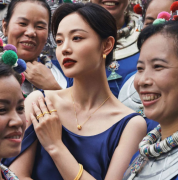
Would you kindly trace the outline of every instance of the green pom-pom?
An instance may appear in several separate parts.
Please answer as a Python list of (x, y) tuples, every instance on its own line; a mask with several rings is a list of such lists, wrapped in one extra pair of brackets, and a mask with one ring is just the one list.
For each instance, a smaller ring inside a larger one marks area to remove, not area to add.
[(9, 51), (5, 51), (5, 52), (2, 56), (2, 61), (6, 64), (10, 65), (11, 66), (15, 65), (16, 61), (17, 63), (18, 58), (17, 54), (13, 51), (11, 50), (7, 50)]
[(73, 1), (71, 0), (63, 0), (64, 3), (73, 3)]
[(153, 23), (153, 25), (163, 24), (167, 21), (164, 19), (156, 19)]

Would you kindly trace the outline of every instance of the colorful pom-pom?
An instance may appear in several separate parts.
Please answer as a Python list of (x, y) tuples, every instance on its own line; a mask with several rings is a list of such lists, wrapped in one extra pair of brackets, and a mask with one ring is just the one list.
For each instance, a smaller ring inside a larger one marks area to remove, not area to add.
[(168, 21), (171, 17), (171, 16), (168, 12), (162, 11), (164, 12), (159, 13), (157, 17), (157, 19), (164, 19)]
[(73, 3), (73, 1), (71, 0), (63, 0), (64, 3)]
[(153, 25), (163, 24), (167, 21), (164, 19), (156, 19), (153, 23)]
[(137, 14), (142, 14), (142, 6), (141, 8), (140, 4), (138, 4), (134, 6), (134, 12)]
[(3, 41), (0, 37), (0, 47), (3, 47)]
[(170, 9), (173, 13), (177, 11), (178, 9), (178, 2), (177, 1), (175, 2), (171, 5)]
[(23, 84), (25, 80), (25, 76), (24, 73), (21, 73), (21, 84)]
[(178, 21), (178, 15), (174, 15), (173, 17), (173, 21), (174, 20)]
[(14, 51), (10, 50), (7, 51), (6, 50), (2, 56), (2, 60), (4, 63), (9, 65), (12, 66), (16, 64), (18, 58), (16, 53)]
[(25, 71), (26, 69), (26, 64), (24, 60), (22, 59), (18, 59), (17, 63), (18, 65), (18, 66), (13, 68), (16, 72), (20, 74), (21, 73)]
[(16, 54), (17, 52), (17, 50), (15, 46), (10, 44), (8, 44), (4, 46), (3, 49), (6, 50), (11, 50), (15, 52)]

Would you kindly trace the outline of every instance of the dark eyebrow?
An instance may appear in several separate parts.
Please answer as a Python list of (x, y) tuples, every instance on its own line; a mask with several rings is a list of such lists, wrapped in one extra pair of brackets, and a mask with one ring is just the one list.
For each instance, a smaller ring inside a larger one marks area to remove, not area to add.
[[(23, 20), (29, 22), (29, 20), (23, 17), (18, 17), (18, 20)], [(38, 24), (42, 24), (46, 25), (48, 24), (43, 21), (37, 21)]]
[[(5, 99), (0, 99), (0, 103), (7, 104), (8, 106), (11, 102), (9, 100)], [(23, 100), (25, 99), (21, 99), (18, 101), (18, 105), (19, 104), (25, 101)]]
[[(168, 64), (168, 61), (164, 59), (158, 58), (155, 58), (151, 59), (151, 62), (160, 61)], [(141, 60), (138, 60), (137, 65), (139, 63), (143, 64), (145, 63)]]
[(156, 20), (152, 17), (148, 16), (144, 19), (147, 20), (154, 20), (152, 21)]
[(158, 58), (154, 58), (150, 61), (152, 62), (159, 61), (161, 61), (168, 64), (168, 61), (164, 59)]
[[(88, 33), (88, 32), (82, 29), (74, 29), (70, 31), (70, 35), (71, 34), (77, 31), (81, 31), (87, 33)], [(56, 36), (61, 36), (63, 34), (61, 33), (57, 33)]]
[(10, 101), (5, 99), (0, 99), (0, 103), (7, 104), (7, 105), (10, 104)]
[(18, 102), (19, 105), (21, 103), (24, 102), (24, 99), (20, 99)]
[(137, 64), (139, 63), (144, 64), (144, 62), (140, 60), (139, 61), (138, 59)]

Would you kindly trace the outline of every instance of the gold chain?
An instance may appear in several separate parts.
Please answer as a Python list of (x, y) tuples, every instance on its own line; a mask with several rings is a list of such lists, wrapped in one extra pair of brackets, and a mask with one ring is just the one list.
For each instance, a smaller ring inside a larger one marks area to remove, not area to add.
[(74, 99), (72, 95), (72, 91), (71, 93), (71, 97), (73, 102), (74, 111), (75, 113), (76, 123), (77, 121), (77, 126), (78, 130), (81, 130), (83, 125), (87, 122), (96, 111), (105, 104), (105, 103), (110, 97), (110, 95), (106, 98), (102, 104), (92, 113), (90, 115), (84, 122), (82, 125), (79, 125), (77, 116), (77, 112), (76, 111)]

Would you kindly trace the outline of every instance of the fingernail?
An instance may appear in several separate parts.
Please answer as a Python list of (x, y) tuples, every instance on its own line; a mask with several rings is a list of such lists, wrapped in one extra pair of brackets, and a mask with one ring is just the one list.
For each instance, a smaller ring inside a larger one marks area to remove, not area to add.
[(32, 105), (35, 105), (37, 103), (33, 102), (32, 101)]

